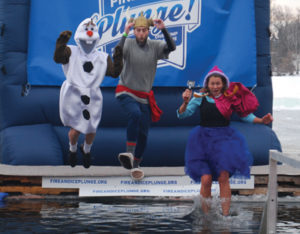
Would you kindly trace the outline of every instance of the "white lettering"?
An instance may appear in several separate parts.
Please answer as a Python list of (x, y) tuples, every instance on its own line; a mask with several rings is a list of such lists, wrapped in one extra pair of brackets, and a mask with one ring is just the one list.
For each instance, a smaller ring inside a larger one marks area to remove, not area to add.
[(115, 2), (117, 5), (121, 5), (126, 3), (127, 2), (128, 3), (136, 0), (111, 0), (111, 4), (110, 4), (113, 9)]
[(114, 3), (115, 3), (119, 0), (111, 0), (111, 7), (114, 7)]

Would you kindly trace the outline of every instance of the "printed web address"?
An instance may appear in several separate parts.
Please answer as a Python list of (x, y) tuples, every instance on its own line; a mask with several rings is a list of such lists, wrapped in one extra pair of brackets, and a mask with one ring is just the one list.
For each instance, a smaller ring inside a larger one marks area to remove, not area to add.
[(144, 189), (109, 189), (105, 190), (92, 190), (92, 193), (150, 193), (150, 190)]
[(51, 184), (107, 184), (107, 180), (101, 180), (103, 179), (98, 180), (92, 179), (61, 179), (51, 178), (50, 181)]
[(150, 180), (143, 180), (139, 181), (129, 180), (122, 180), (121, 179), (120, 184), (127, 184), (125, 185), (131, 184), (135, 184), (152, 185), (166, 185), (166, 184), (170, 185), (173, 184), (171, 185), (177, 184), (177, 181), (175, 180), (165, 181), (167, 180), (158, 180), (154, 181)]
[[(92, 193), (98, 194), (111, 193), (150, 193), (151, 191), (152, 190), (144, 189), (108, 189), (106, 190), (92, 190)], [(161, 191), (164, 193), (169, 193), (167, 194), (174, 193), (198, 193), (201, 191), (198, 189), (165, 189)]]

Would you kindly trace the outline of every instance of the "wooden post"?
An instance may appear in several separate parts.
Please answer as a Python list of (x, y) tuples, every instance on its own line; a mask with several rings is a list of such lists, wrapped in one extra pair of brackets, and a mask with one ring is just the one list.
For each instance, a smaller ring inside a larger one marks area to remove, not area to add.
[(272, 158), (272, 152), (270, 152), (269, 163), (269, 179), (268, 183), (267, 210), (267, 233), (270, 234), (276, 233), (277, 213), (277, 161)]

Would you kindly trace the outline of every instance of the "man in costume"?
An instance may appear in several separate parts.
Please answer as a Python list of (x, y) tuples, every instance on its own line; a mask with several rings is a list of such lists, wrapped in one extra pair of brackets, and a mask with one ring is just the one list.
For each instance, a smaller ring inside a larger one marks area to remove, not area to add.
[(123, 65), (122, 49), (119, 45), (115, 49), (113, 57), (113, 62), (108, 54), (100, 51), (96, 48), (100, 40), (97, 26), (91, 19), (87, 18), (80, 23), (75, 33), (74, 39), (77, 45), (67, 45), (72, 33), (69, 31), (62, 32), (56, 42), (56, 46), (54, 56), (54, 61), (61, 64), (66, 78), (61, 87), (59, 105), (60, 117), (64, 126), (70, 127), (69, 135), (69, 162), (72, 167), (76, 166), (77, 160), (77, 144), (80, 133), (85, 134), (85, 139), (84, 144), (79, 147), (83, 155), (83, 164), (85, 168), (89, 168), (91, 159), (90, 151), (95, 137), (96, 131), (101, 119), (103, 98), (101, 93), (100, 86), (105, 76), (109, 76), (117, 78), (121, 72)]
[[(118, 154), (118, 159), (123, 167), (131, 170), (131, 175), (134, 180), (139, 180), (143, 179), (144, 175), (143, 171), (139, 168), (146, 145), (147, 141), (148, 131), (151, 121), (158, 121), (162, 112), (158, 107), (155, 101), (152, 89), (153, 84), (157, 67), (157, 61), (160, 59), (167, 59), (170, 52), (176, 49), (175, 43), (170, 36), (161, 19), (146, 19), (141, 12), (139, 17), (134, 20), (130, 19), (128, 23), (125, 27), (125, 32), (119, 44), (123, 49), (124, 67), (118, 84), (116, 88), (116, 97), (128, 119), (127, 132), (126, 152)], [(165, 41), (152, 40), (148, 39), (149, 31), (150, 26), (154, 26), (160, 30), (164, 34)], [(134, 27), (134, 32), (135, 38), (127, 38), (132, 27)]]

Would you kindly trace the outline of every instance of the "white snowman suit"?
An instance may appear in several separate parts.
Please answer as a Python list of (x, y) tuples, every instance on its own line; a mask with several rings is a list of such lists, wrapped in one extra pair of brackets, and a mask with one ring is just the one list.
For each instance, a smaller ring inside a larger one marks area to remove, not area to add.
[[(106, 72), (107, 66), (107, 58), (108, 54), (97, 50), (96, 46), (100, 40), (97, 26), (89, 24), (92, 19), (86, 19), (81, 22), (76, 31), (74, 38), (77, 45), (67, 45), (71, 50), (71, 55), (67, 64), (62, 65), (66, 79), (63, 83), (60, 92), (60, 99), (59, 103), (60, 117), (64, 125), (72, 128), (84, 134), (95, 133), (100, 122), (102, 113), (103, 98), (100, 87)], [(94, 46), (90, 53), (86, 53), (82, 47), (82, 43)]]

